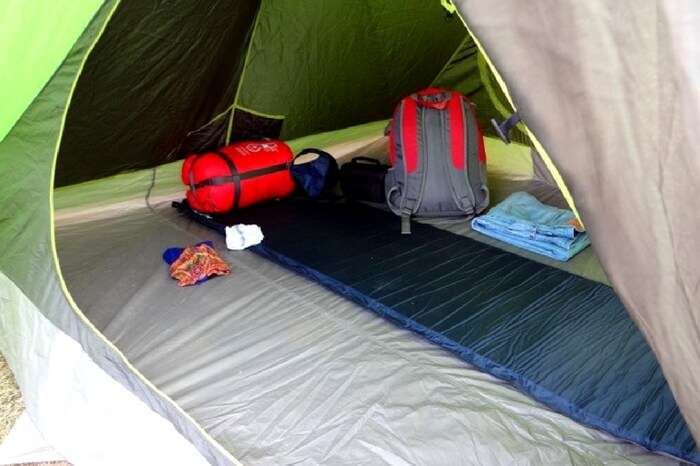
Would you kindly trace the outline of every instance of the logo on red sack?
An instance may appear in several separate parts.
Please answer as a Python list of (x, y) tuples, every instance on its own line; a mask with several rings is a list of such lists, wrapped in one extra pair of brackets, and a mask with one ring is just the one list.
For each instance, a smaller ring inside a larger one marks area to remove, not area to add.
[(250, 143), (245, 146), (246, 150), (251, 153), (256, 153), (261, 151), (268, 152), (274, 152), (278, 150), (277, 144), (273, 142), (266, 142), (262, 143)]

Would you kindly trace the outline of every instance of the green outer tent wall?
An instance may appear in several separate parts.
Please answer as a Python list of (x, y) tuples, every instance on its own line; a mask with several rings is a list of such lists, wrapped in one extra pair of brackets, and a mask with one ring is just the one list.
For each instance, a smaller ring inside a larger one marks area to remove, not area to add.
[(6, 0), (0, 4), (0, 44), (4, 44), (0, 49), (0, 100), (2, 107), (0, 114), (0, 142), (4, 138), (18, 119), (39, 93), (41, 89), (56, 70), (101, 4), (102, 0), (84, 0), (79, 2), (60, 0), (49, 2), (42, 2), (35, 0)]

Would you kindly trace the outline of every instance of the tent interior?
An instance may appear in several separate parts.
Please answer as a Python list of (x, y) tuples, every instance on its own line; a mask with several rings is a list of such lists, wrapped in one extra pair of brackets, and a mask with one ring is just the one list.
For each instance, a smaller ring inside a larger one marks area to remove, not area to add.
[[(457, 14), (448, 13), (439, 2), (378, 0), (367, 2), (279, 2), (267, 1), (211, 2), (205, 9), (197, 2), (176, 0), (169, 2), (125, 2), (117, 8), (84, 65), (71, 97), (55, 169), (54, 214), (60, 271), (76, 304), (102, 334), (123, 352), (136, 369), (194, 418), (216, 441), (244, 464), (669, 464), (699, 459), (691, 434), (677, 450), (660, 447), (656, 452), (576, 421), (405, 328), (400, 328), (340, 295), (250, 251), (227, 252), (222, 236), (172, 209), (170, 202), (181, 199), (180, 160), (188, 154), (251, 138), (282, 137), (295, 151), (314, 146), (330, 152), (342, 163), (360, 155), (387, 160), (387, 141), (383, 131), (396, 103), (405, 95), (430, 85), (453, 89), (470, 96), (485, 134), (491, 206), (517, 191), (527, 191), (546, 204), (567, 208), (568, 202), (525, 132), (517, 128), (508, 146), (490, 131), (490, 118), (503, 119), (512, 111), (487, 62)], [(210, 239), (232, 268), (231, 274), (194, 287), (176, 288), (160, 256), (166, 248), (194, 243)], [(427, 220), (434, 227), (607, 286), (609, 282), (592, 246), (567, 262), (550, 260), (472, 232), (467, 220)], [(650, 423), (669, 421), (661, 415)]]

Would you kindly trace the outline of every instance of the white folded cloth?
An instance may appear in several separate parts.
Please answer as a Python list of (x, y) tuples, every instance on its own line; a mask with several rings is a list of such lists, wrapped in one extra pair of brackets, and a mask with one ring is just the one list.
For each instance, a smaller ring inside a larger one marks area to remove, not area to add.
[(252, 225), (239, 224), (225, 228), (226, 234), (226, 244), (228, 249), (233, 250), (242, 250), (262, 242), (264, 236), (259, 226), (254, 224)]

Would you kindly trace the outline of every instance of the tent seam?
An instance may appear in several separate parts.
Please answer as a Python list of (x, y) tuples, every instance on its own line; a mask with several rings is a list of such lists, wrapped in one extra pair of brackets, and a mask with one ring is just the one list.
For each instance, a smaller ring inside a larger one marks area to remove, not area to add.
[(470, 37), (468, 33), (460, 42), (457, 46), (453, 52), (431, 82), (429, 87), (433, 87), (435, 83), (440, 77), (447, 68), (466, 42)]
[[(234, 464), (242, 465), (237, 459), (204, 430), (202, 426), (187, 413), (172, 399), (158, 388), (140, 372), (116, 346), (102, 334), (87, 317), (78, 306), (68, 288), (62, 273), (56, 246), (55, 217), (54, 204), (54, 185), (58, 156), (69, 110), (76, 87), (88, 59), (96, 45), (105, 31), (116, 11), (121, 4), (121, 0), (115, 0), (115, 4), (112, 8), (94, 39), (84, 54), (68, 94), (65, 108), (64, 108), (52, 159), (51, 173), (49, 180), (49, 214), (50, 244), (53, 262), (61, 289), (70, 307), (83, 323), (89, 327), (115, 354), (132, 372), (137, 378), (173, 407), (198, 430), (209, 443)], [(192, 443), (183, 434), (178, 432), (186, 441)], [(145, 402), (144, 405), (153, 411)]]
[[(491, 80), (487, 74), (489, 67), (488, 63), (483, 54), (480, 51), (477, 55), (477, 67), (480, 75), (481, 81), (488, 95), (496, 110), (500, 113), (502, 117), (506, 118), (512, 114), (512, 108), (508, 109), (498, 97), (491, 83)], [(522, 125), (522, 123), (518, 123), (518, 125)]]
[(278, 114), (271, 114), (256, 110), (243, 106), (239, 104), (235, 104), (233, 107), (235, 111), (235, 109), (239, 109), (257, 116), (272, 119), (282, 120), (286, 119), (286, 115)]
[(271, 114), (256, 110), (237, 104), (231, 104), (227, 108), (210, 119), (208, 122), (193, 131), (197, 131), (223, 118), (236, 109), (242, 110), (257, 116), (272, 119), (282, 120), (286, 119), (286, 115), (278, 114)]
[(253, 46), (261, 15), (262, 9), (263, 11), (264, 0), (260, 0), (260, 2), (251, 33), (250, 39), (243, 62), (241, 73), (232, 104), (230, 107), (231, 111), (228, 122), (225, 142), (227, 146), (230, 142), (232, 130), (233, 120), (235, 109), (238, 105), (240, 94), (244, 81), (250, 58), (251, 50)]

